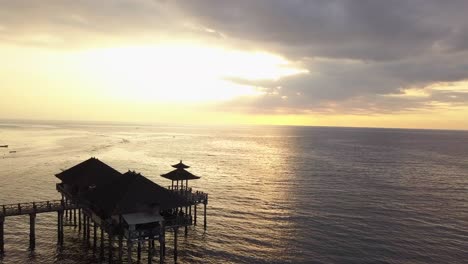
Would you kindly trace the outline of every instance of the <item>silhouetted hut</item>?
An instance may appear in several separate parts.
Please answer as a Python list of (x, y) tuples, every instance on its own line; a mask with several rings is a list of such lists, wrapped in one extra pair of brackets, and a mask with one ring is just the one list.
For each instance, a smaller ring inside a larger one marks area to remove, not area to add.
[(94, 158), (91, 158), (57, 174), (55, 176), (61, 180), (61, 183), (57, 185), (57, 189), (63, 189), (59, 190), (62, 194), (66, 194), (68, 199), (80, 197), (83, 194), (90, 190), (95, 188), (100, 185), (115, 181), (117, 178), (121, 177), (122, 174), (98, 159)]
[[(194, 175), (186, 170), (184, 169), (189, 168), (189, 166), (184, 164), (181, 159), (181, 161), (177, 164), (171, 166), (177, 169), (165, 174), (160, 175), (163, 177), (172, 181), (171, 185), (171, 189), (179, 189), (179, 181), (181, 181), (181, 185), (180, 190), (189, 190), (188, 187), (188, 180), (191, 180), (200, 179), (200, 177)], [(184, 180), (186, 184), (184, 189)], [(174, 180), (176, 183), (175, 187), (174, 185)]]
[(149, 241), (151, 245), (153, 240), (159, 240), (161, 244), (161, 251), (164, 247), (165, 228), (171, 226), (175, 228), (179, 226), (191, 225), (191, 215), (177, 215), (178, 208), (182, 208), (190, 205), (188, 201), (181, 196), (160, 186), (136, 172), (129, 171), (114, 181), (107, 184), (100, 185), (86, 195), (87, 206), (95, 214), (92, 218), (103, 226), (107, 227), (107, 231), (111, 236), (117, 236), (119, 241), (119, 257), (122, 253), (122, 242), (125, 237), (130, 255), (132, 243), (139, 244), (138, 251), (138, 255), (140, 255), (141, 245), (142, 241)]
[(89, 206), (93, 211), (103, 218), (113, 217), (116, 221), (118, 216), (122, 216), (124, 220), (135, 219), (136, 215), (140, 214), (146, 218), (151, 216), (156, 220), (161, 218), (160, 211), (170, 209), (187, 206), (187, 201), (180, 196), (155, 183), (138, 173), (129, 171), (110, 183), (101, 185), (87, 195)]

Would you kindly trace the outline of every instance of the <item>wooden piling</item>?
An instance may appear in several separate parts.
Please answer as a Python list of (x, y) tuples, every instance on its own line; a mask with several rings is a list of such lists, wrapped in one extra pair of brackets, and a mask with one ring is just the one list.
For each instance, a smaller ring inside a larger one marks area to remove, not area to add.
[(101, 225), (100, 232), (101, 232), (100, 235), (100, 259), (101, 261), (104, 260), (104, 231)]
[(73, 209), (73, 224), (76, 229), (77, 220), (76, 222), (77, 218), (76, 209)]
[(159, 236), (160, 248), (159, 257), (160, 255), (160, 264), (162, 264), (164, 261), (165, 249), (165, 245), (164, 230), (164, 226), (163, 226)]
[(132, 240), (128, 239), (127, 242), (127, 263), (131, 264), (132, 262), (132, 247), (133, 245)]
[(137, 249), (137, 257), (138, 263), (140, 262), (141, 258), (141, 242), (142, 241), (138, 240)]
[(123, 251), (123, 235), (120, 233), (118, 237), (118, 258), (120, 262), (122, 261)]
[(58, 243), (59, 246), (63, 246), (63, 225), (64, 211), (62, 210), (58, 210)]
[(163, 256), (167, 255), (166, 254), (166, 241), (165, 234), (166, 236), (165, 231), (166, 229), (164, 223), (162, 226), (161, 239), (163, 240), (161, 240), (163, 244), (162, 243), (163, 249)]
[(108, 259), (109, 263), (113, 263), (113, 235), (110, 229), (108, 235), (109, 246), (108, 255)]
[(3, 255), (4, 253), (4, 221), (5, 217), (3, 215), (1, 216), (0, 217), (0, 255)]
[(34, 250), (35, 248), (35, 223), (36, 215), (35, 213), (31, 213), (30, 215), (29, 213), (30, 219), (30, 232), (29, 237), (30, 235), (29, 246), (30, 250)]
[(90, 217), (87, 216), (87, 224), (86, 233), (87, 231), (86, 237), (87, 238), (86, 241), (88, 246), (90, 242), (90, 228), (91, 230), (90, 223), (90, 219), (91, 221)]
[(205, 200), (204, 205), (204, 228), (206, 231), (207, 224), (207, 222), (206, 215), (207, 217), (206, 212), (207, 203)]
[(83, 211), (83, 240), (86, 240), (87, 230), (87, 218), (85, 214), (84, 213)]
[(148, 264), (151, 264), (152, 262), (152, 248), (151, 237), (148, 241)]
[(177, 258), (178, 254), (177, 249), (177, 241), (178, 229), (176, 226), (174, 229), (174, 262), (177, 262)]
[(78, 212), (78, 228), (80, 232), (82, 228), (81, 214), (82, 216), (81, 211), (81, 210), (79, 207)]
[(60, 211), (58, 211), (57, 214), (57, 245), (61, 244), (60, 243)]
[(194, 224), (196, 227), (197, 223), (197, 205), (195, 202), (194, 207)]
[(93, 223), (93, 249), (96, 250), (97, 246), (97, 227), (96, 223)]

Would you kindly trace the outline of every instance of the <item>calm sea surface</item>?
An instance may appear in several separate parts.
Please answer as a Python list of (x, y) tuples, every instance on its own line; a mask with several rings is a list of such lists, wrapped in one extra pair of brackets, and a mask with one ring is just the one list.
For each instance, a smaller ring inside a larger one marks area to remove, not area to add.
[[(0, 148), (0, 204), (60, 198), (55, 189), (55, 174), (92, 156), (97, 157), (120, 171), (136, 170), (161, 185), (169, 186), (170, 182), (158, 176), (171, 170), (170, 165), (182, 160), (192, 166), (189, 170), (202, 178), (191, 183), (193, 187), (211, 194), (208, 209), (208, 228), (205, 232), (202, 226), (192, 227), (187, 238), (179, 238), (179, 263), (468, 263), (468, 132), (418, 130), (332, 128), (264, 127), (221, 128), (52, 124), (16, 124), (3, 122), (0, 126), (0, 145), (9, 144), (9, 149)], [(84, 244), (76, 228), (65, 226), (65, 244), (61, 251), (56, 248), (56, 214), (38, 214), (36, 251), (31, 254), (28, 250), (29, 220), (27, 216), (7, 218), (5, 225), (6, 254), (0, 263), (97, 263), (95, 251)], [(172, 263), (172, 235), (168, 235), (167, 263)]]

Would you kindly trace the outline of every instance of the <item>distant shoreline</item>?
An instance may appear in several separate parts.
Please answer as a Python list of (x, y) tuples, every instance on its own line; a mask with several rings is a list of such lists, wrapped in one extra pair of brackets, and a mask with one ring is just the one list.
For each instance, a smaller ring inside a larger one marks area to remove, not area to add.
[(329, 129), (362, 129), (385, 130), (385, 131), (392, 130), (397, 130), (395, 131), (403, 130), (426, 131), (445, 131), (468, 132), (468, 129), (450, 129), (428, 128), (416, 128), (394, 127), (375, 127), (331, 126), (319, 126), (297, 125), (269, 125), (241, 124), (237, 125), (231, 124), (185, 124), (153, 123), (145, 122), (110, 121), (100, 121), (68, 120), (55, 120), (23, 119), (0, 119), (0, 128), (3, 126), (22, 126), (26, 125), (45, 126), (72, 126), (85, 127), (89, 126), (106, 127), (130, 127), (134, 126), (141, 127), (187, 127), (185, 128), (194, 127), (211, 127), (228, 128), (232, 127), (243, 128), (251, 128), (255, 127), (266, 128), (270, 127), (281, 128), (306, 128)]

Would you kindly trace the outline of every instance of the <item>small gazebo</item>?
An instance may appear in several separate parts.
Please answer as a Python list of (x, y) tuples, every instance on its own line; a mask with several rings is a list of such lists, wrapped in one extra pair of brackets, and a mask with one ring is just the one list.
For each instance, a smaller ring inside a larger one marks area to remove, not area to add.
[[(173, 190), (179, 190), (177, 189), (184, 190), (189, 190), (188, 187), (188, 180), (193, 180), (198, 179), (201, 177), (194, 175), (186, 170), (184, 170), (190, 167), (190, 166), (184, 164), (181, 159), (181, 161), (177, 164), (171, 166), (176, 169), (175, 170), (168, 172), (170, 173), (162, 174), (161, 176), (172, 181), (171, 188)], [(179, 189), (179, 180), (181, 184)], [(184, 184), (184, 180), (185, 182), (185, 187)], [(176, 182), (175, 186), (174, 182)]]

